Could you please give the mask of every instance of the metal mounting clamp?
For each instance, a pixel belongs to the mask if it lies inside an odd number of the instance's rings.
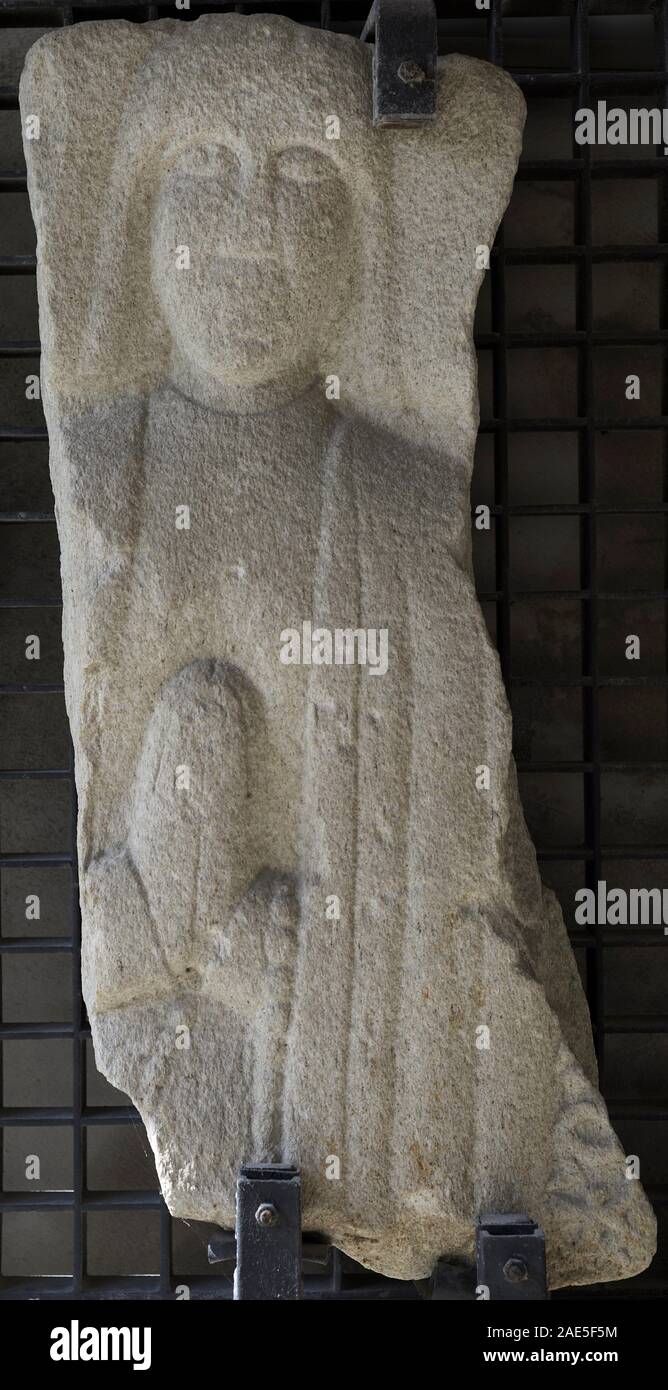
[[[373,126],[418,126],[434,119],[436,112],[436,78],[438,41],[436,12],[433,0],[374,0],[362,33],[362,39],[374,38],[372,74],[373,80]]]
[[[476,1234],[477,1287],[487,1289],[489,1300],[502,1301],[548,1300],[546,1273],[544,1232],[523,1213],[507,1214],[485,1214],[480,1216]]]
[[[209,1263],[217,1263],[236,1257],[233,1300],[299,1300],[302,1296],[301,1180],[299,1169],[286,1165],[243,1165],[237,1183],[235,1235],[224,1233],[209,1242]]]

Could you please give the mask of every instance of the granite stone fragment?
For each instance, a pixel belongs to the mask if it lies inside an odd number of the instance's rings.
[[[233,1225],[236,1175],[242,1162],[294,1161],[304,1174],[304,1222],[368,1267],[405,1280],[428,1276],[438,1256],[470,1260],[479,1212],[524,1210],[545,1228],[550,1286],[623,1278],[645,1268],[654,1250],[654,1219],[639,1183],[630,1179],[600,1096],[586,1003],[556,897],[541,882],[518,796],[507,697],[473,587],[468,490],[479,414],[472,323],[485,257],[509,197],[520,150],[525,103],[505,73],[467,56],[440,60],[437,121],[427,129],[373,130],[369,49],[357,41],[269,16],[226,15],[181,21],[84,23],[46,35],[29,52],[20,88],[29,188],[37,232],[43,394],[62,557],[66,699],[76,752],[85,992],[99,1067],[141,1110],[169,1208],[176,1216]]]

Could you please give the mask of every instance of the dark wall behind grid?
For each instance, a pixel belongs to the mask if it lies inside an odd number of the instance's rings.
[[[660,1250],[650,1270],[634,1281],[570,1293],[592,1298],[668,1294],[668,938],[661,929],[575,927],[572,894],[585,884],[668,888],[667,667],[666,641],[668,466],[666,450],[668,309],[665,268],[668,251],[668,162],[662,148],[578,147],[573,143],[573,112],[579,105],[668,106],[668,2],[515,0],[478,15],[473,0],[438,4],[441,52],[462,51],[504,64],[520,82],[530,105],[522,164],[476,315],[482,414],[472,501],[492,506],[492,530],[473,533],[478,588],[512,701],[522,796],[544,877],[560,895],[590,1002],[606,1100],[626,1152],[640,1156],[641,1174],[659,1216]],[[25,184],[16,89],[25,51],[47,29],[90,18],[192,18],[213,10],[275,10],[305,21],[359,34],[368,4],[195,5],[185,14],[166,4],[45,4],[0,0],[0,962],[2,969],[2,1160],[0,1297],[171,1297],[185,1284],[193,1297],[229,1298],[231,1266],[207,1266],[205,1226],[171,1221],[162,1202],[146,1137],[136,1114],[95,1068],[79,987],[70,746],[62,690],[58,551],[41,406],[25,398],[25,377],[40,370],[33,231]],[[368,1274],[335,1255],[318,1286],[335,1297],[414,1297],[414,1290]],[[41,662],[25,661],[25,638],[34,632],[41,638]],[[640,400],[627,402],[623,383],[630,372],[641,377]],[[25,897],[40,894],[40,922],[25,921]],[[625,636],[640,636],[641,660],[626,661]],[[39,1182],[24,1176],[28,1153],[42,1160]]]

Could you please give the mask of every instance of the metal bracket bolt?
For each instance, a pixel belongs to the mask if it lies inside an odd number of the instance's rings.
[[[259,1226],[268,1227],[276,1226],[280,1219],[277,1209],[270,1203],[263,1203],[257,1209],[255,1213],[255,1219]]]
[[[529,1277],[527,1265],[523,1260],[516,1258],[512,1258],[507,1261],[503,1267],[503,1274],[506,1280],[511,1283],[517,1283],[525,1281]]]

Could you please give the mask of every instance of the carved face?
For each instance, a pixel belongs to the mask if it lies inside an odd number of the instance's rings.
[[[294,367],[307,371],[317,364],[331,339],[349,296],[350,252],[350,202],[345,184],[329,153],[304,145],[260,149],[214,141],[183,147],[170,161],[159,190],[153,225],[153,279],[172,337],[187,360],[221,380],[256,384]]]

